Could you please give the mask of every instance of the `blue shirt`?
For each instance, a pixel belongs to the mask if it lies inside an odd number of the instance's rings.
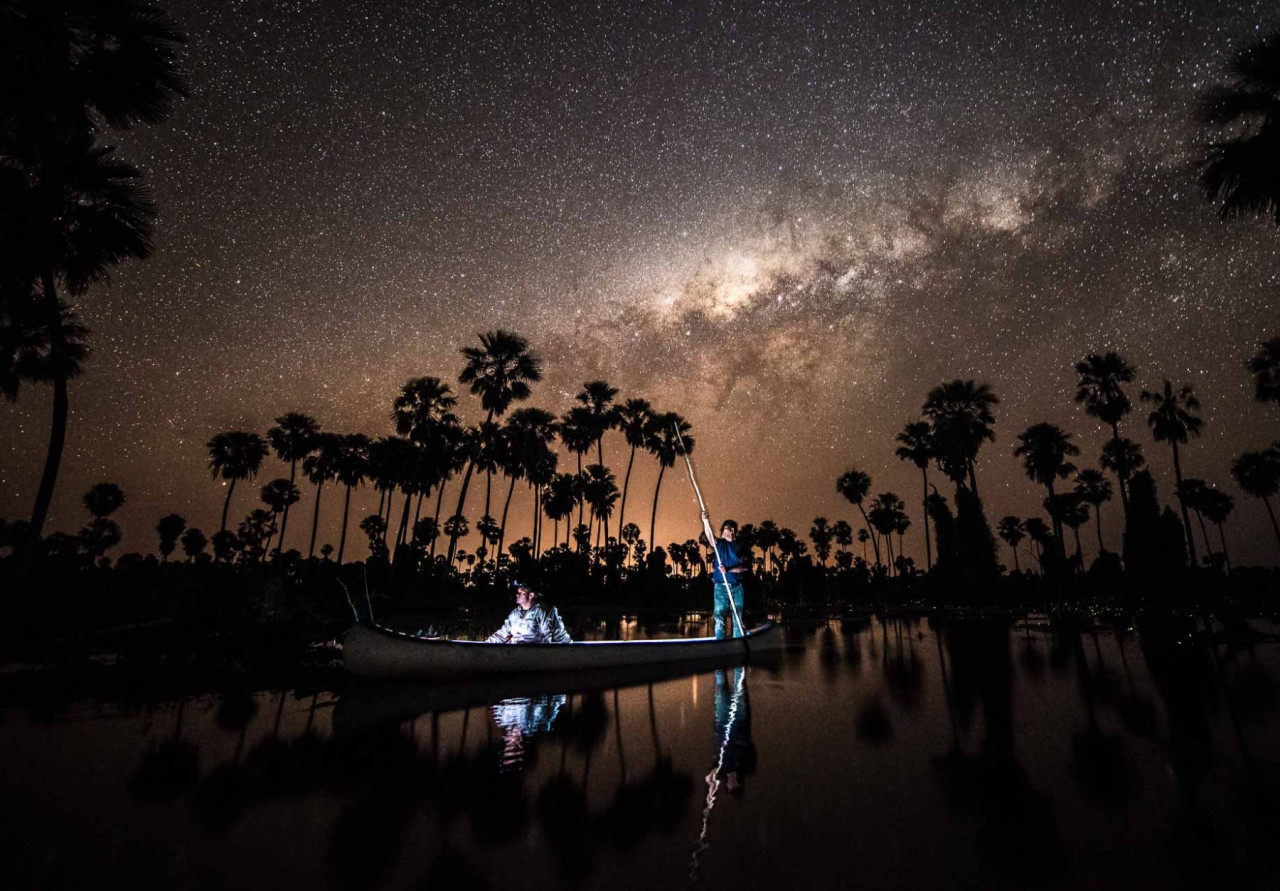
[[[736,543],[721,539],[716,539],[715,543],[717,552],[719,556],[719,562],[715,567],[713,574],[713,582],[722,585],[725,581],[720,569],[720,565],[729,570],[739,566],[749,567],[749,557],[740,555]],[[746,573],[728,572],[729,584],[742,584],[742,578]]]

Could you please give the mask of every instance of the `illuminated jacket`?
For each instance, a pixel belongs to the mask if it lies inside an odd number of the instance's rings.
[[[547,607],[536,603],[527,611],[516,607],[508,616],[501,627],[486,640],[491,643],[567,643],[572,642],[555,607]]]

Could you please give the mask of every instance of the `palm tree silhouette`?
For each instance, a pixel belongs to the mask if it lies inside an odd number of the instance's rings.
[[[869,516],[871,524],[880,535],[886,544],[888,563],[891,575],[895,574],[896,570],[893,548],[892,535],[897,529],[900,517],[904,516],[905,503],[894,492],[885,492],[877,496],[872,502]]]
[[[1103,469],[1111,471],[1117,478],[1125,480],[1124,491],[1127,498],[1128,480],[1145,466],[1146,462],[1139,444],[1130,439],[1129,438],[1110,439],[1102,448],[1099,463]]]
[[[1260,343],[1258,352],[1250,359],[1247,366],[1250,373],[1254,376],[1256,400],[1260,402],[1270,402],[1280,405],[1280,336]]]
[[[543,493],[542,504],[547,516],[553,521],[553,542],[558,546],[558,532],[559,524],[562,520],[566,521],[566,530],[565,549],[569,547],[568,519],[577,503],[578,495],[578,477],[573,474],[562,473],[556,475]]]
[[[991,410],[999,401],[988,383],[978,384],[971,380],[956,380],[941,384],[930,391],[922,408],[923,413],[932,422],[934,446],[943,471],[960,485],[967,474],[970,490],[977,496],[975,465],[977,453],[984,441],[994,441],[995,435],[992,428],[996,420]]]
[[[617,428],[622,432],[630,451],[619,510],[619,526],[625,524],[625,509],[630,477],[637,449],[643,448],[649,435],[649,429],[652,422],[652,406],[646,399],[634,398],[628,400],[617,408]]]
[[[604,467],[602,448],[603,435],[609,430],[616,428],[620,419],[617,407],[612,403],[619,391],[601,379],[585,383],[582,390],[575,395],[575,400],[587,409],[588,427],[595,435],[595,442],[597,449],[597,463]]]
[[[1079,448],[1070,442],[1070,435],[1055,425],[1045,422],[1033,425],[1018,436],[1019,444],[1014,448],[1013,455],[1022,457],[1024,470],[1031,480],[1046,487],[1048,494],[1047,503],[1055,503],[1057,499],[1054,484],[1055,479],[1065,479],[1075,472],[1075,467],[1065,458],[1079,454]],[[1057,556],[1061,561],[1065,559],[1060,511],[1052,511],[1052,517],[1058,552]]]
[[[825,517],[816,517],[813,522],[808,535],[814,546],[814,552],[819,558],[824,568],[830,555],[831,545],[834,535],[834,530]]]
[[[186,530],[186,519],[177,514],[169,514],[162,517],[157,524],[156,531],[159,537],[159,544],[158,549],[164,562],[168,562],[169,557],[175,549],[179,539]]]
[[[259,493],[262,501],[271,510],[273,530],[275,525],[275,519],[299,500],[301,496],[297,486],[287,479],[280,478],[274,480],[263,486]],[[271,543],[268,539],[267,546]]]
[[[609,520],[613,511],[613,506],[619,498],[615,475],[607,468],[598,464],[590,464],[585,470],[585,481],[583,487],[584,500],[590,505],[592,518],[601,522],[603,531],[603,542],[607,547],[608,541]]]
[[[1140,397],[1142,402],[1154,406],[1147,419],[1156,442],[1169,442],[1172,448],[1179,503],[1181,511],[1190,559],[1193,567],[1198,565],[1186,503],[1181,495],[1182,475],[1178,443],[1186,443],[1189,436],[1198,436],[1203,426],[1203,420],[1193,413],[1201,407],[1189,383],[1175,392],[1171,382],[1166,378],[1162,390],[1156,392],[1143,390]]]
[[[1119,455],[1122,451],[1119,423],[1131,409],[1131,403],[1121,385],[1133,381],[1136,371],[1119,353],[1112,351],[1103,355],[1091,354],[1076,364],[1075,369],[1079,376],[1075,401],[1084,405],[1087,413],[1108,425],[1112,431],[1112,449]],[[1128,504],[1127,482],[1129,474],[1137,468],[1121,460],[1115,469],[1120,486],[1122,505],[1127,518]]]
[[[340,437],[335,472],[336,478],[345,488],[344,504],[337,563],[342,566],[345,549],[345,542],[348,526],[351,491],[365,481],[368,474],[370,439],[362,434],[348,434]]]
[[[1271,497],[1275,496],[1280,489],[1280,445],[1258,452],[1242,453],[1233,460],[1230,473],[1244,492],[1262,500],[1269,516],[1278,545],[1280,545],[1280,528],[1270,502]]]
[[[691,453],[695,446],[695,439],[689,432],[692,426],[676,412],[665,412],[655,416],[647,447],[650,452],[659,462],[660,469],[656,484],[651,516],[650,541],[655,541],[654,534],[660,489],[665,469],[674,466],[677,457]]]
[[[756,541],[762,549],[764,549],[768,557],[770,573],[774,568],[774,548],[779,544],[779,529],[774,520],[766,519],[756,527]]]
[[[1280,181],[1276,176],[1275,158],[1280,157],[1280,32],[1274,32],[1240,49],[1229,66],[1231,82],[1209,89],[1202,97],[1201,116],[1206,124],[1228,129],[1233,135],[1225,140],[1209,143],[1205,148],[1201,169],[1201,183],[1208,198],[1219,205],[1223,217],[1242,215],[1269,217],[1273,223],[1280,226]]]
[[[526,339],[514,333],[499,329],[479,335],[481,347],[464,347],[461,352],[467,361],[458,379],[460,383],[468,385],[472,394],[480,396],[482,407],[487,412],[486,423],[492,422],[495,416],[501,417],[513,402],[525,401],[531,393],[530,384],[541,380],[541,359],[530,349]],[[474,453],[467,465],[454,517],[462,515],[475,461]],[[447,561],[451,565],[456,549],[458,536],[450,533]]]
[[[32,511],[30,537],[36,541],[42,533],[60,467],[69,413],[68,381],[78,373],[86,353],[82,341],[86,334],[59,298],[59,285],[72,295],[82,294],[92,283],[106,276],[112,266],[130,257],[144,259],[150,255],[154,203],[138,182],[141,174],[130,165],[113,157],[113,148],[93,147],[87,137],[30,163],[0,152],[0,203],[7,211],[0,218],[0,232],[6,275],[25,299],[27,287],[39,281],[43,318],[40,327],[48,336],[47,357],[41,364],[41,375],[27,380],[51,380],[54,392],[52,423],[45,464]],[[68,333],[75,339],[71,344],[63,339]]]
[[[320,425],[311,417],[303,413],[289,412],[275,419],[275,425],[267,431],[267,438],[277,458],[290,464],[289,484],[295,484],[297,463],[306,457],[314,448],[314,440],[320,432]],[[288,522],[290,504],[285,505],[276,546],[278,550],[283,550],[283,544]]]
[[[909,422],[895,438],[900,445],[894,452],[899,459],[912,462],[921,470],[923,481],[922,510],[924,516],[927,570],[932,570],[932,563],[927,504],[929,492],[928,467],[935,454],[931,425],[927,422]]]
[[[1202,497],[1202,510],[1205,517],[1216,526],[1219,532],[1224,562],[1228,572],[1232,571],[1225,538],[1224,525],[1234,508],[1234,499],[1228,494],[1216,488],[1207,488]]]
[[[852,504],[858,508],[864,519],[864,525],[872,542],[876,565],[880,566],[879,540],[872,530],[872,524],[863,506],[863,502],[869,493],[872,483],[871,477],[864,472],[856,469],[850,469],[836,480],[836,491],[842,495]]]
[[[497,550],[501,554],[505,538],[505,532],[509,507],[516,480],[537,477],[540,465],[545,465],[549,459],[554,473],[555,454],[550,450],[556,436],[556,419],[554,414],[541,408],[528,407],[515,410],[506,420],[504,434],[507,450],[505,469],[510,480],[510,484],[502,512]],[[536,535],[536,527],[531,533],[531,541]],[[538,496],[535,491],[535,505]]]
[[[230,431],[215,435],[207,444],[210,458],[209,464],[214,480],[219,478],[230,481],[221,517],[220,532],[225,532],[227,515],[230,502],[237,481],[256,477],[262,462],[268,453],[267,443],[256,433],[241,431]]]
[[[1203,479],[1189,478],[1182,481],[1179,491],[1179,496],[1186,505],[1189,511],[1195,513],[1201,530],[1206,556],[1212,555],[1212,547],[1208,536],[1203,514],[1204,501],[1209,488]]]
[[[1009,515],[1004,517],[998,522],[997,531],[1000,538],[1010,547],[1014,557],[1015,565],[1015,572],[1020,572],[1017,547],[1025,539],[1026,535],[1022,522],[1017,516]]]
[[[1109,482],[1098,470],[1090,469],[1084,469],[1077,474],[1075,480],[1075,491],[1084,501],[1093,507],[1096,519],[1096,528],[1100,554],[1105,550],[1101,526],[1101,505],[1112,497],[1112,490]]]
[[[314,442],[315,450],[304,458],[302,463],[303,471],[309,481],[316,485],[316,494],[313,512],[313,522],[308,553],[308,559],[314,556],[323,483],[336,478],[338,466],[341,460],[341,437],[331,433],[321,433],[316,436]]]
[[[594,423],[590,411],[586,406],[572,406],[559,421],[557,431],[561,440],[568,451],[576,456],[577,471],[580,476],[583,472],[583,457],[596,442]],[[578,524],[582,523],[582,501],[579,505]]]

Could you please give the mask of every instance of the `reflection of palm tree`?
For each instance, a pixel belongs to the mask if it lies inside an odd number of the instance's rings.
[[[1122,451],[1119,423],[1131,408],[1131,404],[1121,385],[1133,381],[1136,371],[1117,352],[1109,352],[1104,355],[1092,354],[1075,365],[1079,378],[1075,401],[1084,404],[1087,413],[1108,425],[1112,431],[1112,450]],[[1128,477],[1139,468],[1121,460],[1115,468],[1120,487],[1122,504],[1127,518],[1128,504]]]
[[[1201,407],[1189,383],[1175,392],[1171,382],[1166,379],[1160,391],[1141,391],[1141,400],[1153,407],[1147,419],[1156,442],[1169,442],[1172,448],[1176,481],[1179,493],[1179,501],[1187,544],[1192,566],[1198,565],[1193,536],[1186,504],[1180,493],[1183,479],[1178,445],[1187,442],[1189,436],[1198,436],[1203,426],[1203,420],[1193,413]]]

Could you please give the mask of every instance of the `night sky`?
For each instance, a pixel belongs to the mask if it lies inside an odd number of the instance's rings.
[[[786,524],[805,536],[814,516],[853,519],[833,480],[854,465],[905,499],[913,518],[907,549],[923,564],[918,471],[894,458],[892,440],[935,384],[955,376],[990,381],[1000,398],[996,442],[983,447],[977,473],[989,520],[1041,511],[1042,494],[1011,454],[1017,433],[1041,419],[1065,426],[1083,449],[1077,465],[1095,466],[1105,432],[1074,403],[1074,362],[1088,353],[1119,349],[1140,371],[1131,391],[1191,381],[1204,404],[1205,432],[1184,451],[1185,474],[1219,484],[1238,498],[1227,532],[1234,562],[1274,562],[1275,548],[1262,504],[1238,491],[1227,473],[1232,456],[1280,437],[1277,410],[1254,402],[1244,360],[1279,330],[1280,234],[1261,221],[1222,222],[1196,187],[1196,100],[1239,47],[1280,24],[1274,2],[914,2],[590,5],[514,3],[191,2],[162,3],[190,38],[182,60],[192,92],[166,124],[105,138],[144,171],[160,207],[154,258],[125,264],[78,302],[96,349],[83,378],[72,382],[69,439],[48,528],[77,529],[87,518],[79,497],[95,481],[115,481],[126,491],[123,550],[154,548],[156,519],[174,510],[212,534],[226,489],[209,477],[205,444],[219,430],[264,430],[284,411],[310,412],[330,431],[385,434],[395,391],[410,376],[435,375],[457,385],[461,348],[497,326],[522,333],[544,360],[545,377],[529,403],[561,413],[584,381],[598,378],[688,418],[699,441],[694,454],[714,516]],[[0,427],[0,517],[28,516],[47,444],[50,389],[27,387]],[[657,542],[697,535],[697,507],[682,470],[664,479]],[[1165,501],[1173,490],[1169,448],[1152,443],[1140,405],[1121,430],[1143,445]],[[626,513],[647,533],[656,462],[638,456]],[[254,485],[238,485],[231,516],[259,507],[257,487],[288,470],[271,458]],[[305,547],[313,490],[307,484],[289,527],[290,545]],[[320,542],[336,540],[341,488],[327,487]],[[508,541],[528,533],[529,501],[519,483]],[[604,458],[622,480],[626,456],[620,434],[609,434]],[[1119,494],[1102,516],[1110,547],[1119,548]],[[353,525],[377,500],[368,488],[353,505]],[[480,418],[478,398],[461,396],[463,420]],[[482,480],[467,505],[473,524],[481,512]]]

